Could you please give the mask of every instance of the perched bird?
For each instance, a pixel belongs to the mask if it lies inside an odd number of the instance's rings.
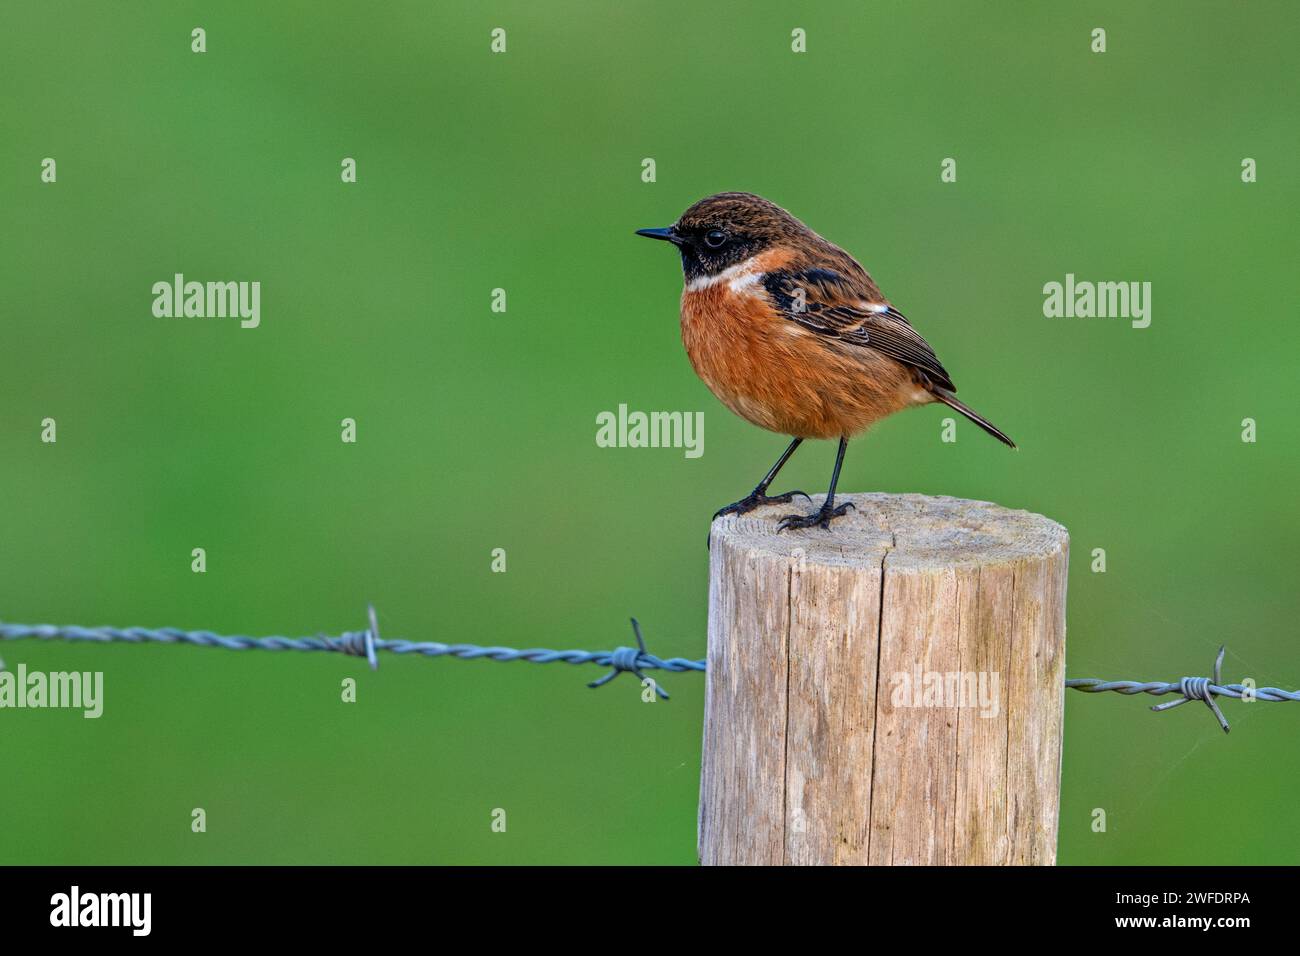
[[[749,422],[793,438],[786,450],[749,495],[714,514],[745,513],[765,504],[789,502],[798,491],[768,497],[767,490],[781,468],[806,438],[840,440],[825,504],[811,515],[787,515],[777,530],[819,526],[826,529],[853,504],[834,505],[835,491],[849,438],[898,410],[938,402],[951,407],[1012,448],[1017,447],[1007,435],[955,397],[956,387],[930,346],[884,295],[857,260],[772,202],[750,193],[726,192],[704,198],[687,209],[672,227],[637,230],[637,235],[670,242],[680,250],[685,284],[681,300],[681,332],[693,369],[726,407]]]

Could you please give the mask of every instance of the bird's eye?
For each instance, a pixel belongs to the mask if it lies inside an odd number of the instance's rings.
[[[719,248],[725,244],[728,238],[726,233],[720,230],[715,229],[708,232],[704,238],[706,244],[711,248],[715,249]]]

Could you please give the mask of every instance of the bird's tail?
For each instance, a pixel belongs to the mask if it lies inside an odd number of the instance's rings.
[[[995,438],[1014,449],[1017,447],[1013,440],[981,415],[959,400],[951,393],[941,388],[932,388],[932,393],[938,401],[959,412]]]

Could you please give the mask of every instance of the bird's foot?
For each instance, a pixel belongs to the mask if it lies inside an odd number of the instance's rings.
[[[796,490],[779,495],[771,496],[755,491],[745,498],[719,509],[714,515],[714,519],[723,516],[733,514],[745,514],[759,507],[770,504],[779,504],[790,503],[797,496],[802,496],[811,502],[811,498],[805,492]]]
[[[845,502],[837,507],[831,508],[829,501],[816,512],[810,515],[788,515],[781,520],[777,528],[778,533],[785,530],[820,527],[829,531],[831,522],[834,518],[843,516],[850,508],[857,509],[852,502]]]

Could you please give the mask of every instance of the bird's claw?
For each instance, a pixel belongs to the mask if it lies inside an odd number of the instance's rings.
[[[745,514],[763,505],[790,503],[797,496],[802,496],[811,502],[810,496],[805,492],[796,490],[774,496],[769,496],[755,492],[745,498],[719,509],[713,516],[715,520],[719,517],[732,514]]]
[[[850,508],[857,510],[853,502],[845,502],[834,509],[824,505],[816,512],[810,515],[787,515],[778,523],[777,532],[807,528],[817,526],[829,531],[831,522],[834,518],[843,516]]]

